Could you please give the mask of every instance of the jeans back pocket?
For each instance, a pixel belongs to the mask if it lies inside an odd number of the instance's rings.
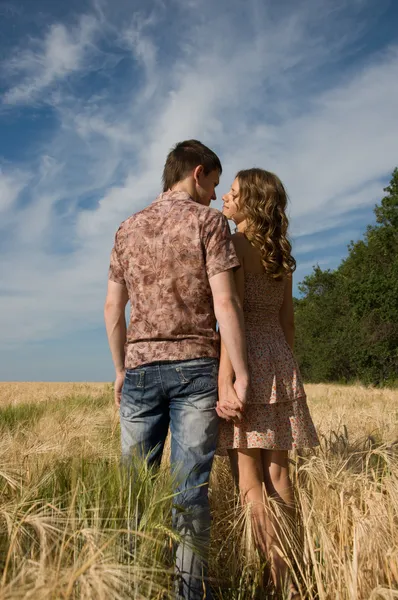
[[[190,365],[190,361],[179,365],[176,368],[181,384],[186,389],[187,393],[191,393],[217,389],[218,373],[218,361],[211,359],[201,361],[194,360]]]
[[[126,371],[122,392],[120,408],[120,412],[121,416],[127,418],[132,414],[136,412],[140,409],[145,389],[145,370],[141,369],[132,369]]]

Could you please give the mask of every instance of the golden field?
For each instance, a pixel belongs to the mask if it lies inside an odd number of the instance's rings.
[[[118,418],[113,406],[111,384],[0,383],[0,600],[30,598],[34,600],[78,598],[86,599],[171,598],[171,576],[170,549],[174,536],[170,529],[171,485],[166,463],[159,474],[151,473],[142,465],[134,482],[125,483],[118,464],[119,444]],[[309,403],[321,440],[321,447],[315,451],[292,455],[292,473],[297,485],[297,498],[304,530],[304,546],[299,549],[292,538],[280,542],[290,547],[294,572],[303,598],[326,600],[398,599],[398,390],[367,389],[359,386],[307,385]],[[213,519],[211,566],[215,598],[245,599],[273,597],[258,588],[260,568],[251,544],[250,532],[236,496],[227,462],[218,457],[213,470],[211,488]],[[137,512],[143,515],[140,521],[136,519]]]

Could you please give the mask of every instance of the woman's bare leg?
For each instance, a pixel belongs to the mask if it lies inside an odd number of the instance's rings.
[[[239,488],[242,506],[250,505],[251,525],[256,547],[263,559],[268,563],[268,541],[270,524],[268,516],[267,500],[265,494],[262,459],[260,449],[253,449],[243,450],[230,450],[229,453],[232,471],[235,482]],[[267,566],[266,565],[261,578],[262,584],[265,588],[268,584],[270,574]]]
[[[239,486],[242,505],[250,505],[252,525],[256,546],[262,556],[271,560],[271,571],[274,584],[277,591],[282,591],[289,580],[289,569],[284,559],[280,555],[277,550],[283,539],[280,526],[268,502],[268,498],[272,498],[277,501],[283,516],[294,529],[295,517],[295,509],[293,489],[289,475],[288,451],[271,451],[259,449],[229,450],[230,463],[235,483]],[[292,599],[301,598],[292,591]]]
[[[278,503],[278,507],[284,522],[284,530],[289,529],[295,536],[296,532],[296,512],[293,488],[289,474],[288,452],[280,450],[261,450],[262,458],[263,474],[266,491],[268,496]],[[269,552],[272,564],[272,575],[275,587],[278,591],[282,591],[290,579],[290,575],[288,565],[278,551],[278,547],[282,550],[281,546],[286,548],[286,538],[283,534],[281,525],[275,516],[270,510],[269,515],[270,525],[268,529],[270,533],[268,537],[269,543]],[[299,594],[293,594],[292,598],[299,598]]]

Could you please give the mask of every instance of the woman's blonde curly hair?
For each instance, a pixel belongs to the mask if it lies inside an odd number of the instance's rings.
[[[292,247],[287,235],[289,222],[286,213],[286,209],[288,198],[283,184],[275,174],[258,168],[253,168],[246,170],[241,170],[237,174],[240,189],[239,194],[239,201],[240,209],[247,219],[246,236],[253,246],[259,250],[264,268],[267,274],[276,279],[280,279],[296,270],[296,262],[291,253]]]

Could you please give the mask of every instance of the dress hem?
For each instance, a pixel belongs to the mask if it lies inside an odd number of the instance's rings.
[[[268,407],[277,405],[281,405],[285,404],[305,400],[303,401],[307,402],[307,395],[305,394],[301,394],[291,399],[282,400],[278,399],[277,401],[273,402],[263,402],[265,401],[251,402],[250,400],[246,402],[245,406],[251,407],[252,406],[261,406]]]
[[[319,442],[310,445],[304,444],[304,445],[285,447],[274,446],[256,445],[251,445],[235,447],[225,447],[217,449],[215,455],[218,456],[227,456],[229,450],[244,450],[259,449],[273,451],[290,451],[308,450],[317,448],[320,445]]]

